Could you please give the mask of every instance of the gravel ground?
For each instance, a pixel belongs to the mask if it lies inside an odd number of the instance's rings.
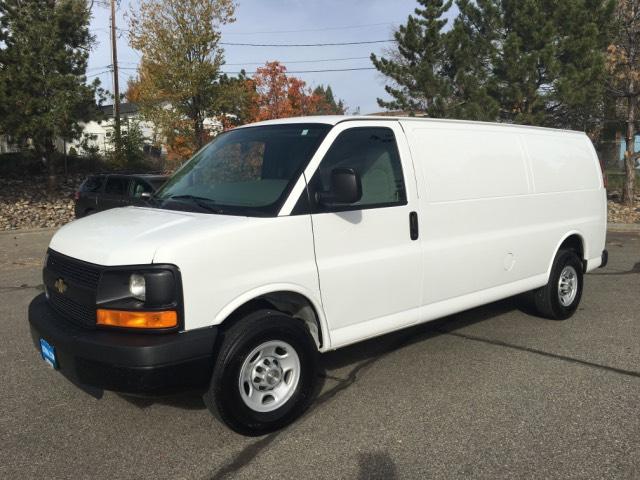
[[[640,295],[640,235],[609,234],[610,266],[587,276],[581,307],[575,316],[564,322],[548,321],[526,315],[509,300],[474,309],[437,322],[392,334],[322,356],[324,385],[310,412],[286,430],[256,439],[237,436],[211,417],[198,396],[187,395],[154,401],[128,398],[107,392],[99,399],[87,395],[45,365],[32,345],[25,316],[28,303],[40,290],[40,262],[51,232],[0,234],[0,374],[2,385],[0,392],[0,478],[70,478],[212,479],[353,478],[361,479],[428,478],[548,478],[571,479],[600,478],[640,478]]]
[[[74,219],[74,204],[73,197],[86,175],[71,175],[67,177],[59,176],[60,185],[57,191],[51,195],[46,194],[46,176],[34,176],[18,179],[12,179],[0,178],[0,231],[7,231],[38,228],[57,227],[64,225]],[[629,207],[623,205],[618,202],[620,192],[611,192],[609,203],[609,223],[627,224],[640,223],[640,194],[637,197],[635,206]]]
[[[19,179],[12,179],[0,178],[0,231],[53,227],[58,227],[74,220],[74,202],[73,197],[84,178],[83,174],[65,177],[59,176],[59,188],[51,195],[47,194],[46,188],[47,182],[45,176],[32,176]]]

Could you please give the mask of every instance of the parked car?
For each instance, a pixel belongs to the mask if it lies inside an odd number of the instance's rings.
[[[583,274],[606,264],[606,195],[596,152],[585,133],[519,126],[430,119],[361,117],[309,117],[266,122],[226,131],[198,153],[159,190],[149,208],[129,207],[102,212],[66,225],[53,236],[43,268],[45,292],[30,303],[29,317],[34,343],[45,360],[78,383],[130,394],[157,394],[193,387],[203,388],[206,405],[235,431],[253,436],[278,429],[300,416],[312,401],[317,375],[318,354],[511,296],[526,294],[539,315],[560,321],[575,313],[583,292]]]
[[[100,174],[87,177],[75,195],[75,217],[80,218],[104,210],[131,205],[145,205],[148,198],[167,181],[168,176],[152,174],[129,175],[117,174]]]

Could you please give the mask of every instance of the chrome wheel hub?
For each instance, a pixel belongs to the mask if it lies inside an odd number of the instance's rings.
[[[274,357],[265,357],[258,362],[252,369],[252,383],[254,387],[261,391],[273,389],[282,382],[283,372],[278,360]]]
[[[577,295],[578,289],[578,276],[574,267],[567,265],[561,272],[558,284],[558,297],[562,306],[567,307],[573,303]]]
[[[270,341],[262,344],[252,350],[243,363],[240,371],[239,384],[240,395],[246,405],[254,411],[267,412],[275,410],[285,404],[292,396],[299,382],[301,366],[299,358],[294,348],[284,341]]]

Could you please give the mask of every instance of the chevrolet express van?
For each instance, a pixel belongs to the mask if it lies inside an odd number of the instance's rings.
[[[131,394],[157,395],[185,388],[205,387],[205,404],[231,428],[243,434],[258,435],[280,428],[298,417],[312,401],[319,353],[528,291],[539,315],[558,320],[569,318],[578,308],[583,288],[583,274],[605,264],[606,198],[599,162],[591,142],[584,133],[508,125],[426,119],[334,116],[298,118],[257,123],[223,133],[196,154],[151,198],[149,206],[112,209],[70,223],[54,234],[44,261],[44,293],[31,302],[29,316],[34,342],[44,359],[76,383]]]

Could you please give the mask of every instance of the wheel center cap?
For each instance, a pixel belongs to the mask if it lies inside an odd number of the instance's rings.
[[[273,385],[279,381],[280,377],[279,372],[275,370],[271,370],[267,372],[266,378],[267,382],[271,385]]]
[[[266,357],[259,362],[253,369],[252,382],[257,389],[262,390],[269,390],[275,388],[282,382],[283,372],[276,359],[270,357]]]

